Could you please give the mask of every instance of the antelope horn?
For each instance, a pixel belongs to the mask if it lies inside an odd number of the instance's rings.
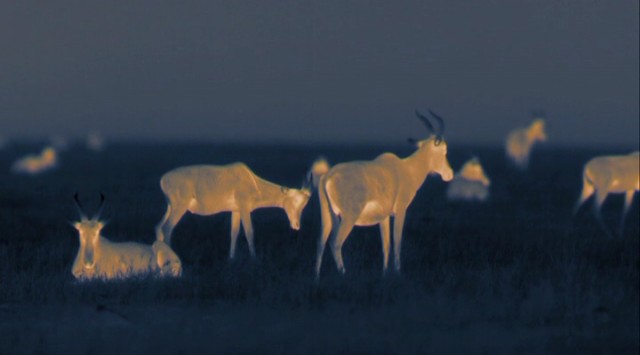
[[[423,115],[416,109],[415,113],[418,118],[424,123],[430,133],[434,133],[435,131],[433,126],[428,119],[428,118]]]
[[[82,220],[86,220],[88,219],[86,215],[85,215],[83,211],[80,203],[78,197],[78,192],[76,192],[74,196],[74,204],[77,209],[80,216]]]
[[[101,200],[99,205],[98,210],[94,216],[93,219],[99,219],[104,207],[105,197],[103,193],[101,191],[100,196]]]
[[[438,123],[439,129],[436,135],[439,137],[440,137],[443,135],[445,128],[444,122],[442,118],[438,115],[433,112],[434,111],[428,110],[431,115],[435,118]]]

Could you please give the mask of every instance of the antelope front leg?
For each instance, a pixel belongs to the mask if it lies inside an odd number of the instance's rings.
[[[255,259],[256,256],[254,244],[254,236],[252,226],[251,215],[251,211],[243,211],[241,215],[242,224],[244,231],[245,237],[247,241],[251,257]]]
[[[394,264],[396,272],[400,272],[401,268],[401,252],[402,236],[403,228],[405,217],[405,211],[400,212],[402,213],[397,213],[394,219],[394,230],[393,234],[394,248]]]
[[[232,212],[231,219],[230,243],[229,259],[234,259],[236,250],[237,238],[239,233],[240,225],[240,212]]]
[[[385,274],[388,266],[389,255],[390,243],[390,217],[388,217],[379,224],[380,228],[382,246],[383,266],[383,275]]]

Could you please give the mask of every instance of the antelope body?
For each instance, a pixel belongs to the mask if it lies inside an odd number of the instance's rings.
[[[485,174],[484,170],[477,158],[473,158],[465,163],[459,172],[455,174],[454,179],[448,184],[447,195],[450,200],[472,200],[485,201],[489,195],[490,180]]]
[[[51,147],[47,147],[38,155],[28,155],[16,161],[12,166],[11,170],[16,173],[22,173],[34,175],[49,170],[57,165],[57,154],[55,149]]]
[[[80,246],[72,267],[72,273],[75,278],[80,280],[101,279],[122,279],[135,276],[152,275],[177,277],[181,275],[181,261],[165,242],[157,241],[151,246],[134,242],[114,243],[100,234],[104,225],[97,216],[90,219],[82,214],[81,220],[73,225],[79,231]]]
[[[621,234],[626,215],[633,201],[634,194],[640,189],[639,164],[640,152],[636,151],[627,155],[609,156],[603,156],[594,158],[587,162],[583,170],[583,189],[574,209],[574,214],[577,212],[582,204],[593,195],[595,195],[595,200],[593,206],[593,211],[600,226],[606,231],[600,212],[600,208],[609,194],[614,194],[625,193],[625,199],[624,207],[619,226],[619,230]]]
[[[187,211],[200,215],[211,215],[221,212],[231,212],[231,239],[229,257],[234,259],[237,238],[241,222],[251,255],[255,258],[255,249],[253,239],[253,229],[251,219],[251,212],[257,208],[276,207],[284,209],[290,222],[290,227],[295,230],[300,229],[300,216],[310,197],[310,190],[306,188],[299,189],[287,188],[267,181],[257,176],[243,163],[235,163],[224,166],[202,165],[181,167],[170,171],[164,174],[161,179],[160,184],[168,204],[166,213],[156,229],[157,239],[170,244],[172,232],[178,222]]]
[[[407,208],[427,176],[432,173],[437,173],[446,181],[452,180],[453,173],[447,159],[447,143],[440,137],[444,127],[441,119],[430,111],[440,124],[439,132],[422,141],[417,141],[417,150],[409,157],[402,159],[391,153],[385,153],[370,161],[354,161],[335,165],[321,178],[318,186],[322,223],[322,230],[318,243],[315,272],[318,281],[325,245],[329,239],[336,266],[343,275],[346,271],[343,262],[341,248],[354,226],[367,226],[379,224],[381,233],[383,256],[383,272],[387,269],[390,244],[390,217],[394,216],[394,230],[393,237],[395,270],[400,271],[400,255],[403,227]],[[433,127],[427,118],[415,112],[433,133]]]
[[[532,148],[536,142],[544,142],[547,138],[545,130],[545,120],[542,118],[537,118],[527,127],[514,130],[507,136],[506,143],[506,152],[508,157],[519,169],[524,170],[528,168],[530,154]]]

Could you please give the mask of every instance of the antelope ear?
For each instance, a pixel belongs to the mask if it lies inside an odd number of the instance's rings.
[[[79,231],[80,229],[80,227],[81,223],[79,222],[71,222],[70,220],[69,224],[73,226],[75,229]]]

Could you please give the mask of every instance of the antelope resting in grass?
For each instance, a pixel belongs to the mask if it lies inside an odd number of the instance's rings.
[[[12,166],[11,170],[16,173],[23,173],[33,175],[46,171],[53,168],[57,165],[57,154],[55,149],[51,147],[47,147],[38,155],[28,155],[16,161]]]
[[[622,234],[625,218],[632,204],[634,195],[640,189],[639,164],[640,152],[636,151],[627,155],[611,156],[603,156],[594,158],[587,162],[583,171],[583,187],[581,195],[576,204],[574,210],[574,215],[577,213],[581,205],[595,193],[595,200],[593,204],[593,212],[601,228],[609,235],[600,213],[600,209],[609,193],[625,193],[625,202],[618,230]]]
[[[81,216],[81,220],[73,224],[79,233],[80,246],[72,268],[72,273],[76,279],[82,280],[97,279],[122,279],[133,276],[154,275],[179,277],[182,270],[180,260],[170,247],[161,241],[156,241],[152,246],[133,242],[115,243],[102,236],[101,231],[104,226],[103,222],[98,219],[104,202],[104,198],[102,194],[99,212],[91,220],[82,212],[76,193],[75,202]]]
[[[447,195],[450,200],[475,200],[484,201],[488,198],[489,192],[490,181],[486,175],[478,159],[474,157],[470,160],[466,162],[458,173],[456,173],[454,179],[448,184]]]
[[[506,143],[506,151],[507,155],[518,168],[525,171],[528,167],[531,150],[534,144],[539,141],[544,142],[547,138],[545,130],[545,121],[543,112],[533,112],[534,116],[534,120],[528,127],[515,129],[507,136]]]
[[[292,229],[296,230],[300,229],[300,220],[301,214],[311,195],[310,189],[304,185],[301,189],[289,188],[272,183],[257,176],[243,163],[234,163],[225,166],[203,165],[189,166],[177,168],[166,173],[162,176],[160,184],[168,204],[166,213],[156,228],[157,240],[164,241],[169,245],[173,229],[187,211],[200,215],[211,215],[221,212],[231,212],[230,250],[229,259],[235,258],[236,244],[241,222],[243,227],[251,256],[255,258],[254,236],[250,213],[257,208],[276,207],[284,209],[288,217]]]
[[[318,187],[322,222],[322,230],[318,243],[315,271],[316,281],[319,277],[325,245],[329,239],[336,266],[341,274],[345,273],[341,248],[354,226],[368,226],[379,224],[381,234],[383,257],[383,272],[387,271],[390,243],[390,218],[394,216],[394,228],[393,237],[395,270],[400,271],[401,265],[400,258],[402,234],[407,208],[429,174],[439,174],[444,181],[450,181],[453,177],[453,172],[447,159],[447,145],[442,136],[444,124],[440,117],[429,111],[439,124],[436,132],[428,119],[416,111],[416,115],[427,127],[430,135],[425,139],[417,142],[417,150],[409,157],[402,159],[391,153],[385,153],[370,161],[356,161],[338,164],[321,177]]]

